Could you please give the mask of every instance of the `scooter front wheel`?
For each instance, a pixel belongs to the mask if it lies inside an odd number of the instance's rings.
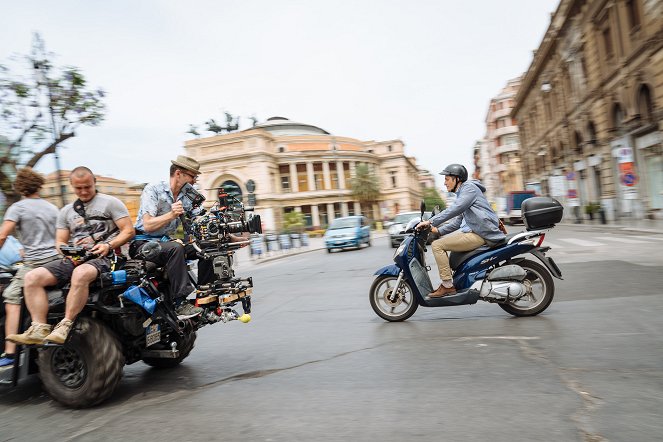
[[[396,287],[397,277],[389,275],[381,275],[375,279],[370,289],[369,297],[371,306],[377,315],[386,320],[392,322],[404,321],[414,314],[418,307],[418,304],[412,289],[406,281],[401,280],[399,287]]]

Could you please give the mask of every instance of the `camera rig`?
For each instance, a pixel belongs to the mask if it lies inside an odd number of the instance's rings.
[[[187,183],[181,190],[187,208],[186,213],[182,218],[184,229],[189,238],[189,243],[195,248],[198,258],[211,261],[215,277],[214,281],[197,287],[197,305],[205,309],[203,316],[208,323],[242,318],[231,307],[240,301],[245,314],[250,313],[251,308],[252,278],[240,278],[235,276],[233,268],[234,251],[249,244],[249,240],[243,240],[234,236],[244,233],[262,233],[261,217],[252,213],[253,208],[247,208],[238,198],[223,187],[217,188],[217,200],[208,211],[201,207],[205,199],[199,192]]]

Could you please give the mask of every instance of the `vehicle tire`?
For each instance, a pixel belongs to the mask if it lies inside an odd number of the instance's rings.
[[[524,260],[516,263],[528,273],[524,282],[528,283],[531,289],[531,293],[517,301],[506,304],[499,304],[503,310],[515,316],[524,317],[537,315],[542,312],[549,306],[553,299],[555,290],[553,278],[547,268],[540,263],[529,260]]]
[[[75,408],[86,408],[102,402],[111,395],[122,377],[125,360],[119,340],[104,324],[90,318],[79,318],[68,345],[52,348],[47,348],[39,352],[38,360],[41,379],[45,390],[53,399],[68,407]]]
[[[177,343],[177,348],[180,352],[178,358],[143,358],[143,362],[146,364],[159,369],[172,368],[178,365],[187,357],[188,357],[194,346],[197,335],[191,321],[186,322],[184,337],[177,336],[175,340]]]
[[[330,253],[332,253],[332,249],[331,248],[327,248],[327,252]]]
[[[405,280],[401,281],[399,298],[393,301],[388,298],[393,292],[398,277],[391,275],[381,275],[375,279],[370,289],[369,298],[371,306],[376,314],[387,321],[394,322],[404,321],[413,315],[418,308],[418,304],[413,291],[409,284]],[[404,308],[397,310],[398,307]]]
[[[371,247],[372,243],[371,245],[371,239],[369,238],[367,242],[367,246],[370,247]]]

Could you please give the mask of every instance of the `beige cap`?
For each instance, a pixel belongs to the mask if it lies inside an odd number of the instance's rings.
[[[185,156],[179,155],[176,160],[172,160],[171,163],[176,166],[180,168],[184,169],[196,175],[200,174],[200,163],[192,158]]]

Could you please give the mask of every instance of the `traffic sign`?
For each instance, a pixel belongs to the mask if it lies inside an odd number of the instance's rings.
[[[622,174],[620,178],[622,184],[628,187],[633,187],[637,182],[637,177],[634,173],[630,172],[629,172]]]

